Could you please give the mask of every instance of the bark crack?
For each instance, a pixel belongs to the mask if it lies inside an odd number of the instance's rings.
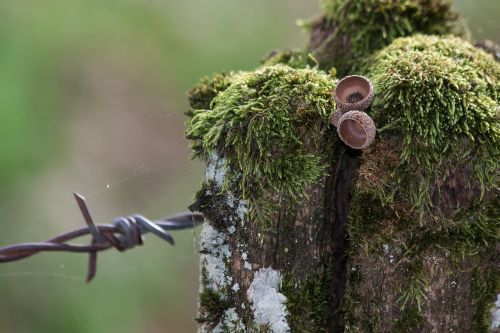
[[[333,225],[332,234],[333,245],[332,249],[333,265],[333,275],[331,283],[331,301],[330,308],[333,314],[333,318],[329,326],[329,332],[344,332],[345,327],[343,306],[347,277],[347,266],[349,239],[346,228],[348,221],[348,207],[350,195],[350,188],[356,175],[360,165],[359,152],[348,148],[345,152],[339,152],[338,162],[335,171],[332,192],[332,199],[333,213],[330,218]]]

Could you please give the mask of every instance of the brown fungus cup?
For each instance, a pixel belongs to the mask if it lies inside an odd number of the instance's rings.
[[[343,114],[342,112],[337,110],[337,111],[334,112],[331,117],[331,122],[336,128],[337,126],[339,121]]]
[[[352,148],[361,150],[366,148],[372,144],[374,140],[376,132],[376,127],[371,117],[364,112],[356,110],[345,112],[337,123],[337,131],[340,138],[345,144]]]
[[[372,82],[363,76],[352,75],[345,77],[339,81],[334,91],[334,99],[337,105],[337,109],[343,113],[353,110],[360,110],[362,111],[368,108],[374,99],[374,91]]]

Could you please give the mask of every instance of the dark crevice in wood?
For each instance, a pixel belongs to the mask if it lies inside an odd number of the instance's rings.
[[[331,301],[330,308],[333,314],[333,318],[329,326],[329,332],[344,332],[344,317],[343,304],[347,278],[347,265],[349,240],[346,227],[348,222],[348,209],[350,194],[350,188],[357,173],[360,163],[360,152],[354,150],[348,149],[343,152],[339,152],[339,158],[334,173],[334,178],[332,184],[332,198],[333,213],[330,217],[333,228],[332,234],[333,246],[332,250],[333,262],[332,272],[333,274],[330,291],[331,295]]]

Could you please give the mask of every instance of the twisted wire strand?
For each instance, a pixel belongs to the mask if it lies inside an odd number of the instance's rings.
[[[127,217],[117,217],[112,224],[94,224],[89,211],[86,205],[84,197],[76,193],[74,195],[88,227],[67,232],[51,238],[43,242],[29,242],[0,247],[0,263],[12,262],[26,258],[42,252],[60,252],[89,253],[87,279],[89,283],[96,275],[97,253],[112,248],[116,249],[121,252],[143,244],[142,236],[147,233],[151,233],[171,244],[175,244],[173,237],[168,231],[174,230],[191,229],[204,222],[204,218],[201,213],[191,212],[183,212],[160,220],[152,221],[141,215],[135,215]],[[67,242],[86,235],[92,235],[91,245],[72,244]]]

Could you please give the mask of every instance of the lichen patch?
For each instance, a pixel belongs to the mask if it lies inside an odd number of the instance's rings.
[[[226,173],[226,159],[219,157],[216,153],[211,153],[209,156],[206,169],[205,177],[205,181],[213,181],[217,187],[222,187]]]
[[[206,285],[215,291],[223,291],[231,281],[231,277],[227,275],[226,261],[230,258],[231,254],[227,240],[227,236],[213,228],[210,223],[206,223],[201,233],[200,240],[202,253],[201,258],[201,263],[202,267],[206,273]]]
[[[262,268],[254,274],[254,278],[247,292],[249,298],[252,302],[252,308],[256,324],[269,326],[271,332],[278,333],[283,333],[290,332],[290,328],[287,321],[288,312],[285,304],[287,299],[280,291],[280,286],[281,278],[279,272],[270,268]]]
[[[223,314],[220,321],[216,326],[210,333],[217,333],[238,332],[245,332],[245,328],[238,315],[235,308],[229,308]]]

